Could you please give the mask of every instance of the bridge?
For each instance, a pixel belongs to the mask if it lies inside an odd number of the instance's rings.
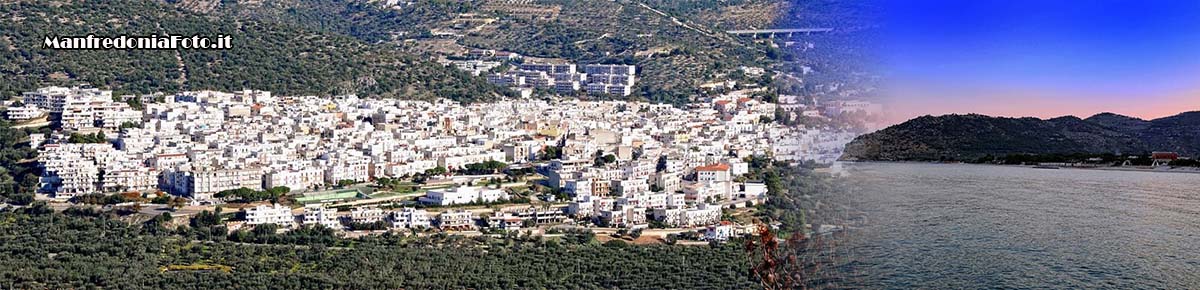
[[[773,38],[777,35],[786,35],[787,37],[791,37],[795,34],[810,35],[808,34],[826,33],[831,32],[834,28],[794,28],[790,29],[769,29],[747,30],[732,30],[726,31],[726,33],[736,35],[738,36],[751,35],[756,38],[761,36],[765,36],[769,38]]]

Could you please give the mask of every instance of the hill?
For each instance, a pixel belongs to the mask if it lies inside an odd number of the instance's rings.
[[[465,101],[496,96],[508,91],[486,83],[483,79],[406,54],[384,45],[374,45],[352,37],[283,23],[195,13],[159,1],[115,0],[99,5],[86,1],[5,1],[0,8],[0,30],[14,32],[0,39],[0,93],[10,96],[45,85],[86,82],[122,93],[147,93],[157,91],[262,89],[290,95],[351,93],[389,97],[422,98],[447,97]],[[232,35],[234,48],[228,50],[130,51],[114,50],[58,51],[40,48],[42,39],[47,36],[72,36],[93,34],[101,36],[157,34]]]
[[[766,67],[775,64],[767,52],[773,49],[766,41],[750,41],[725,34],[721,29],[764,27],[775,24],[790,1],[770,0],[604,1],[569,1],[557,0],[511,1],[484,0],[468,1],[418,1],[385,7],[384,1],[354,0],[295,0],[261,1],[170,0],[177,6],[213,15],[278,23],[350,36],[369,43],[393,43],[412,54],[433,58],[451,56],[472,48],[492,49],[516,52],[533,58],[582,63],[621,63],[639,65],[639,77],[636,95],[650,100],[681,103],[698,93],[700,84],[723,79],[736,74],[741,65]],[[758,78],[740,78],[742,82],[758,83]]]
[[[1014,154],[1072,154],[1076,153],[1095,154],[1138,154],[1151,151],[1175,151],[1187,156],[1200,154],[1200,112],[1188,112],[1177,115],[1148,121],[1110,113],[1099,114],[1085,119],[1069,116],[1050,119],[993,117],[975,114],[963,115],[922,116],[858,138],[847,145],[843,160],[945,160],[968,161],[988,155],[999,156]]]

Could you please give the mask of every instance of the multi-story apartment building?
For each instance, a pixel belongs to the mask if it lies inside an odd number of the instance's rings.
[[[436,226],[443,230],[464,230],[474,228],[476,216],[473,212],[465,210],[453,210],[439,214],[436,222]]]
[[[676,192],[681,190],[682,179],[679,172],[673,172],[665,171],[663,172],[659,172],[652,174],[650,180],[651,184],[659,189],[663,192],[671,193]]]
[[[650,191],[648,180],[643,178],[636,178],[632,179],[626,179],[612,180],[611,183],[612,194],[616,196],[632,196],[636,194],[646,193]]]
[[[550,74],[576,74],[576,65],[572,64],[560,64],[538,63],[526,63],[520,65],[519,68],[520,70],[531,71],[535,71],[544,72]]]
[[[67,199],[78,195],[103,192],[100,170],[108,161],[120,158],[120,153],[116,151],[108,144],[48,144],[39,149],[39,164],[43,168],[43,172],[39,179],[39,191],[51,194],[54,198]]]
[[[62,113],[65,106],[69,103],[85,103],[95,101],[112,100],[112,92],[97,89],[86,86],[81,86],[69,88],[52,86],[38,89],[37,91],[23,93],[22,96],[25,104],[31,104],[51,113]]]
[[[304,210],[303,225],[318,225],[333,229],[341,229],[342,227],[337,215],[337,208],[328,208],[321,204],[311,204],[305,206]]]
[[[430,219],[427,212],[422,209],[404,208],[399,211],[392,212],[392,224],[393,228],[403,228],[407,229],[420,228],[428,228],[431,226]]]
[[[382,221],[386,218],[385,212],[381,209],[374,207],[359,207],[352,210],[350,217],[351,221],[355,223],[372,223]]]
[[[302,166],[305,164],[296,164],[296,166],[283,166],[276,168],[270,169],[268,173],[263,177],[264,187],[269,188],[284,186],[294,190],[316,188],[325,184],[325,170],[315,166],[310,163],[306,166]]]
[[[158,189],[160,173],[159,169],[135,165],[125,165],[106,168],[103,175],[103,191],[108,192],[131,191],[139,191],[144,192],[153,191]]]
[[[277,204],[270,205],[259,205],[253,208],[245,209],[246,224],[250,225],[271,224],[275,224],[284,227],[291,227],[295,225],[295,217],[292,213],[290,208]]]
[[[694,208],[668,208],[654,209],[653,214],[655,219],[660,221],[669,226],[676,227],[693,227],[713,224],[719,222],[721,213],[720,207],[703,203]]]
[[[256,190],[262,190],[262,172],[260,168],[231,169],[200,168],[187,170],[166,172],[164,176],[165,185],[174,194],[188,197],[197,200],[212,200],[215,193],[226,190],[245,188]]]
[[[697,180],[699,182],[716,182],[729,181],[731,180],[730,173],[730,166],[727,164],[712,164],[714,165],[701,166],[696,168]]]
[[[33,104],[25,104],[21,106],[12,106],[7,108],[6,111],[7,119],[19,121],[32,119],[40,117],[46,114],[47,112]]]

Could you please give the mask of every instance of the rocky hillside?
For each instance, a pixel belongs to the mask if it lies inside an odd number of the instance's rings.
[[[163,0],[185,9],[197,7],[206,14],[276,23],[350,36],[368,43],[392,43],[405,48],[406,53],[432,58],[458,55],[470,47],[511,51],[535,58],[582,63],[621,63],[638,65],[639,75],[635,95],[652,101],[682,103],[698,93],[700,84],[736,76],[740,66],[767,67],[779,61],[767,57],[768,45],[725,34],[721,30],[770,27],[792,1],[779,0],[591,1],[544,0],[524,1],[484,0],[460,1],[403,1],[391,6],[384,5],[387,1],[357,0]],[[757,82],[759,78],[745,77],[737,80],[744,83]]]
[[[213,10],[204,3],[194,2],[180,7],[154,0],[115,0],[107,1],[0,1],[0,31],[12,32],[0,38],[0,95],[9,96],[50,84],[77,84],[83,82],[124,93],[213,89],[218,90],[262,89],[290,95],[308,94],[319,95],[352,93],[387,97],[418,98],[446,97],[464,101],[490,98],[509,91],[487,84],[485,80],[414,56],[403,54],[385,44],[375,44],[337,33],[266,20],[247,19],[198,12],[186,9]],[[187,35],[232,35],[233,50],[111,50],[61,51],[41,48],[42,38],[48,36],[75,36],[93,34],[100,36],[147,35],[164,33]]]
[[[1085,119],[1069,116],[1050,119],[993,117],[975,114],[963,115],[924,116],[857,138],[847,146],[843,160],[950,160],[967,161],[988,155],[999,156],[1012,154],[1137,153],[1152,151],[1175,151],[1187,156],[1200,155],[1200,112],[1188,112],[1177,115],[1148,121],[1110,113],[1099,114]]]

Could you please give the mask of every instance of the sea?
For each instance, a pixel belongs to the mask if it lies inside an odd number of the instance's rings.
[[[859,217],[848,228],[840,245],[842,258],[838,266],[847,281],[838,288],[905,289],[1200,289],[1200,174],[1072,169],[1041,169],[1015,166],[913,163],[856,163],[846,166],[852,177],[847,195]]]

